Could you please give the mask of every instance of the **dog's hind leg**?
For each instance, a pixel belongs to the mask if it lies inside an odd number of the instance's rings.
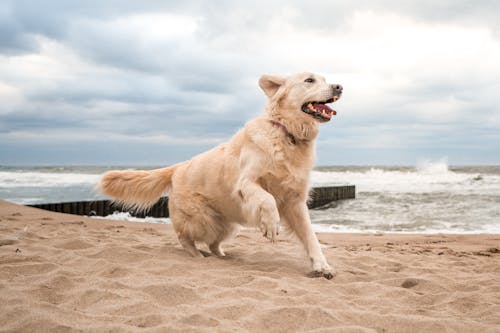
[[[212,242],[207,244],[211,252],[215,255],[220,257],[224,257],[226,255],[221,247],[221,242],[234,238],[239,233],[240,228],[236,223],[227,222],[221,225],[225,226],[220,231],[219,236]]]
[[[200,257],[209,255],[208,253],[197,249],[194,241],[206,243],[212,253],[218,256],[224,256],[225,254],[220,247],[220,243],[225,239],[229,231],[220,220],[220,214],[207,203],[208,201],[205,197],[198,193],[185,192],[181,194],[175,192],[170,194],[169,207],[172,222],[176,231],[179,241],[183,247],[194,257]]]
[[[221,241],[218,240],[213,243],[209,245],[209,248],[211,252],[215,255],[220,257],[224,257],[225,255],[225,254],[222,249],[220,243],[221,245]]]
[[[232,239],[237,236],[237,235],[240,230],[240,226],[234,222],[224,221],[219,221],[218,225],[222,226],[222,228],[218,230],[218,236],[215,240],[211,242],[207,242],[208,247],[213,254],[217,256],[222,257],[227,256],[224,252],[221,247],[221,243],[228,240]]]
[[[178,200],[178,195],[174,192],[172,192],[168,201],[170,216],[172,223],[178,239],[183,248],[187,251],[194,257],[203,257],[203,254],[197,249],[195,245],[196,235],[196,225],[193,225],[192,216],[187,212],[174,204]]]
[[[194,257],[198,257],[200,258],[204,257],[201,252],[197,249],[193,240],[183,237],[179,237],[179,241],[180,243],[183,247],[186,250]]]

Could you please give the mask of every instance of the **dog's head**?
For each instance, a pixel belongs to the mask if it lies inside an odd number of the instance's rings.
[[[289,77],[285,77],[268,75],[263,75],[258,83],[270,100],[270,104],[275,105],[280,109],[280,112],[297,112],[297,116],[310,117],[320,122],[328,122],[337,112],[325,104],[336,102],[341,96],[343,87],[338,84],[328,84],[324,77],[311,73],[301,73]]]

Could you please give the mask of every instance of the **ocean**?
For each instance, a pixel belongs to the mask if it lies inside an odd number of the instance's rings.
[[[500,233],[500,166],[449,166],[445,161],[431,163],[422,163],[417,166],[348,166],[318,167],[311,173],[312,186],[350,184],[356,185],[356,199],[335,202],[320,209],[310,210],[311,219],[315,230],[323,232],[384,232],[407,233]],[[21,204],[92,200],[104,198],[94,190],[101,174],[112,169],[140,169],[140,167],[62,166],[47,167],[43,166],[22,167],[0,166],[0,199]],[[168,223],[169,219],[137,219],[121,213],[109,217],[115,219]]]

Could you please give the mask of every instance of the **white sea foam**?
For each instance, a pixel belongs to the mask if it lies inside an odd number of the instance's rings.
[[[361,229],[353,227],[341,227],[330,224],[312,223],[314,232],[327,233],[356,233],[378,234],[382,233],[401,234],[473,234],[471,235],[480,234],[500,234],[500,227],[496,225],[485,226],[479,230],[470,230],[462,229],[444,228],[440,229],[436,228],[429,228],[421,230],[415,230],[411,229],[405,230],[383,230],[379,228],[367,229]]]
[[[356,199],[339,202],[331,208],[311,211],[311,217],[316,231],[331,232],[379,232],[464,233],[500,233],[500,175],[497,168],[483,174],[475,173],[476,168],[458,168],[466,171],[450,171],[445,159],[435,162],[421,161],[416,168],[356,168],[328,171],[313,171],[312,178],[313,185],[321,185],[337,183],[348,183],[356,185]]]
[[[437,192],[491,194],[500,194],[500,175],[483,175],[467,173],[454,172],[449,170],[447,164],[441,162],[433,164],[428,162],[420,165],[416,170],[386,170],[379,168],[373,168],[361,171],[313,171],[311,177],[312,182],[314,186],[333,184],[355,184],[357,192],[413,193],[428,193]]]
[[[77,185],[96,185],[100,176],[95,174],[71,173],[40,172],[32,172],[0,171],[0,187],[8,188],[25,187],[65,187]]]
[[[159,218],[151,217],[141,218],[133,217],[130,213],[126,212],[115,212],[112,214],[108,215],[104,217],[94,216],[92,216],[92,218],[99,219],[103,219],[119,221],[142,222],[155,223],[166,224],[170,224],[171,222],[170,218]]]
[[[327,232],[357,232],[486,233],[500,233],[500,166],[449,168],[445,160],[435,162],[422,161],[415,168],[405,167],[337,167],[313,172],[311,178],[313,185],[317,186],[333,184],[352,184],[356,186],[356,199],[337,202],[329,208],[310,211],[315,230]],[[94,189],[101,173],[109,169],[94,167],[52,168],[24,168],[18,169],[0,167],[0,199],[24,204],[48,202],[91,200],[101,199]],[[137,219],[125,213],[117,213],[106,218],[142,222],[169,223],[169,219]]]
[[[41,201],[44,199],[39,197],[35,198],[31,197],[24,198],[22,197],[18,198],[14,197],[7,201],[9,201],[23,205],[27,205]]]

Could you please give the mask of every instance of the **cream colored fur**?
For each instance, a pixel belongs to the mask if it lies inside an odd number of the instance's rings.
[[[323,77],[310,73],[302,73],[290,77],[262,76],[259,84],[269,98],[264,114],[250,121],[227,142],[188,161],[166,168],[149,171],[112,171],[105,174],[100,184],[103,193],[131,207],[146,208],[153,204],[168,190],[170,216],[180,243],[193,256],[202,257],[201,252],[195,247],[195,242],[205,242],[215,255],[224,256],[220,243],[234,235],[240,225],[260,227],[265,236],[273,241],[277,238],[280,220],[293,232],[304,246],[316,275],[331,278],[334,272],[324,257],[315,234],[313,233],[306,203],[309,189],[309,175],[315,160],[315,140],[319,130],[319,121],[300,110],[303,103],[310,101],[323,101],[341,95],[334,85],[327,84]],[[307,78],[313,78],[314,82],[307,82]]]

